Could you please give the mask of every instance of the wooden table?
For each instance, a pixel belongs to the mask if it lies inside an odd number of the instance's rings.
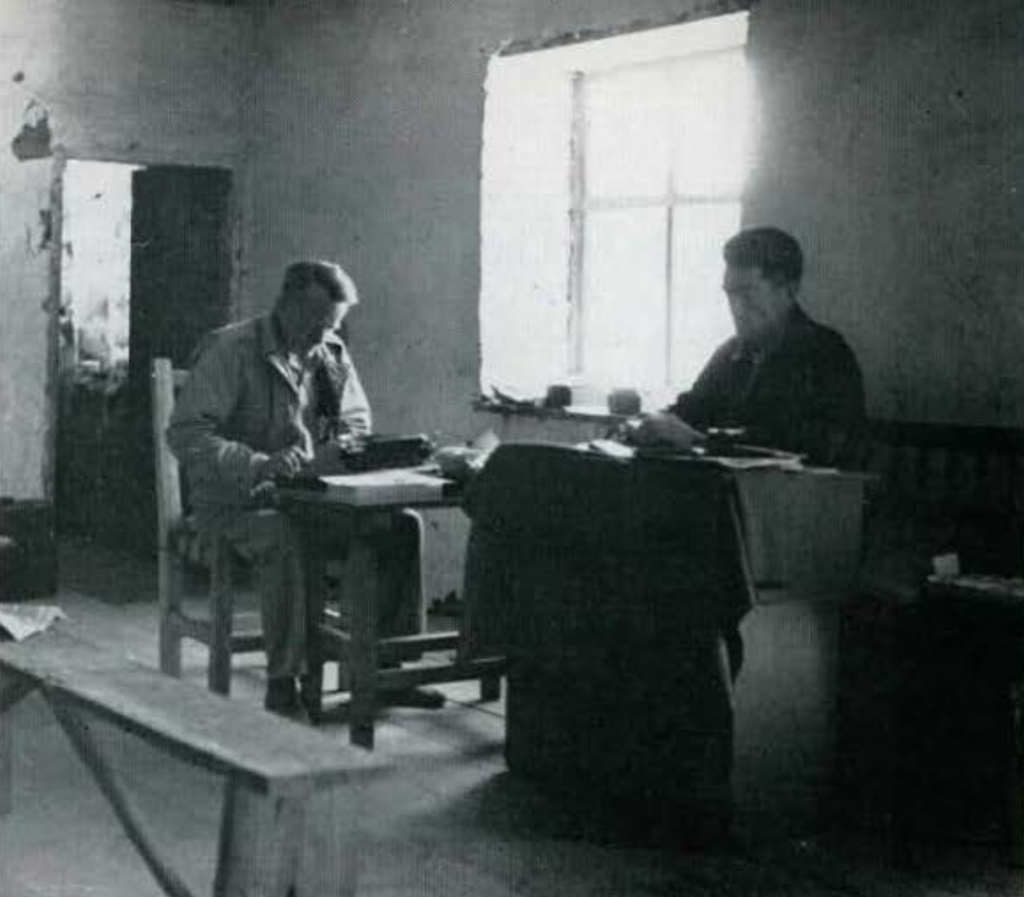
[[[309,658],[311,677],[318,682],[324,662],[336,659],[348,673],[350,733],[352,743],[372,750],[374,743],[374,722],[381,693],[409,690],[422,685],[479,678],[481,682],[481,700],[496,700],[500,694],[500,677],[505,667],[504,657],[464,658],[458,650],[462,634],[457,630],[430,633],[421,631],[409,635],[383,636],[378,632],[380,587],[377,572],[377,543],[405,510],[460,509],[462,497],[452,489],[436,499],[356,506],[328,492],[305,489],[280,489],[280,508],[295,519],[304,535],[309,588],[310,639]],[[351,602],[351,624],[346,627],[338,614],[326,606],[323,584],[325,564],[333,558],[309,544],[310,525],[325,520],[325,514],[347,532],[350,540],[345,565],[345,586]],[[455,651],[455,658],[448,662],[402,666],[403,661],[419,658],[424,652]]]

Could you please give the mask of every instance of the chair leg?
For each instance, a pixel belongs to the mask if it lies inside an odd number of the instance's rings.
[[[307,547],[306,568],[307,615],[306,622],[307,662],[308,670],[301,680],[301,699],[311,722],[315,725],[322,721],[322,711],[323,677],[325,658],[319,635],[319,627],[324,615],[326,580],[326,562],[318,551]]]
[[[233,613],[233,597],[230,570],[231,557],[221,539],[214,539],[211,547],[210,570],[210,594],[211,634],[209,648],[208,686],[211,691],[227,696],[230,691],[232,653],[231,648]]]
[[[487,675],[480,678],[480,702],[491,702],[499,700],[501,696],[501,677],[498,675]]]
[[[167,549],[161,549],[158,556],[159,634],[159,662],[161,673],[180,678],[182,654],[180,629],[176,623],[181,611],[182,573],[180,565]]]

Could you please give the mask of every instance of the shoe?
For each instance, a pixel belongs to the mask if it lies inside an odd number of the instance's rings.
[[[322,683],[319,676],[304,674],[299,678],[299,691],[298,702],[306,713],[311,723],[315,725],[321,721],[322,715]]]
[[[269,711],[280,714],[285,715],[300,708],[299,699],[294,676],[268,678],[264,701],[264,708]]]

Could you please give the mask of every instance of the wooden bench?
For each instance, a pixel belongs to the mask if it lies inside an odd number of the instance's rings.
[[[40,691],[81,759],[92,773],[127,834],[164,892],[172,897],[188,897],[192,893],[159,854],[136,804],[98,741],[90,734],[89,721],[98,718],[145,740],[171,755],[223,775],[225,784],[214,892],[219,897],[302,895],[297,884],[303,842],[311,836],[306,814],[310,796],[336,786],[365,782],[381,774],[383,767],[362,751],[347,748],[317,732],[176,680],[77,638],[58,627],[22,642],[0,642],[0,815],[11,811],[11,732],[3,713],[32,691]],[[332,893],[355,893],[355,874],[352,841],[332,845]]]

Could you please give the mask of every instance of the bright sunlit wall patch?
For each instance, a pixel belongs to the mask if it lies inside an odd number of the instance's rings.
[[[640,389],[648,407],[663,405],[689,386],[715,347],[733,332],[721,286],[721,245],[740,225],[743,189],[752,153],[754,103],[745,56],[747,12],[553,48],[493,57],[488,68],[483,147],[481,282],[481,389],[494,387],[537,397],[552,383],[569,383],[598,395],[620,386]]]

